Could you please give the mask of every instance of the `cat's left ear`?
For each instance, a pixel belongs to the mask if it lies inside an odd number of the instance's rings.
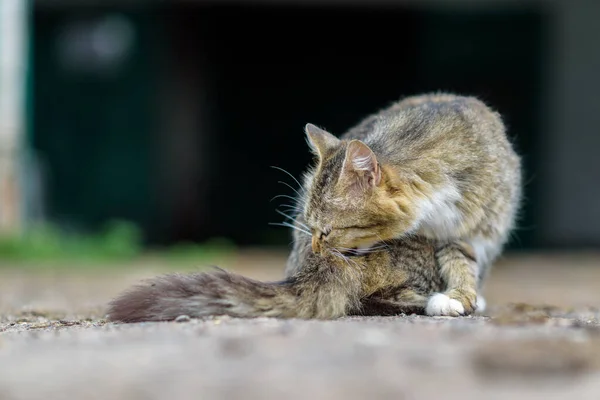
[[[380,185],[381,179],[381,170],[376,156],[368,146],[359,140],[351,140],[346,151],[343,169],[344,173],[351,174],[359,179],[363,179],[368,186],[373,187]]]
[[[336,137],[330,133],[310,123],[305,125],[305,132],[307,136],[308,141],[312,151],[322,159],[326,154],[334,149],[339,145],[341,141]]]

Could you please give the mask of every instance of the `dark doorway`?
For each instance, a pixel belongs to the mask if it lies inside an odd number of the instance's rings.
[[[534,141],[537,137],[543,31],[543,20],[540,10],[507,9],[503,12],[471,11],[454,8],[443,11],[410,7],[314,7],[192,7],[184,12],[197,18],[197,38],[202,44],[208,64],[211,119],[214,125],[213,176],[211,191],[211,219],[204,234],[229,236],[242,244],[289,243],[288,231],[267,226],[268,222],[283,219],[274,210],[278,202],[268,202],[276,194],[294,195],[293,191],[276,182],[291,179],[268,166],[282,166],[298,178],[310,160],[302,129],[306,122],[313,122],[339,135],[365,116],[403,96],[420,92],[444,90],[479,96],[503,114],[513,139],[521,152],[525,154],[526,179],[532,176],[535,162]],[[535,197],[535,182],[529,182],[521,226],[529,227],[535,223],[530,205]],[[518,232],[517,248],[533,246],[535,240],[531,229]]]
[[[172,4],[128,11],[131,20],[139,27],[139,40],[123,73],[99,79],[92,74],[73,76],[60,74],[51,39],[66,18],[82,18],[93,12],[88,8],[36,12],[36,82],[35,147],[46,157],[54,177],[50,183],[50,218],[63,220],[67,217],[92,227],[114,215],[141,224],[150,242],[200,241],[217,236],[229,237],[241,245],[285,245],[290,242],[288,230],[267,225],[283,218],[274,212],[279,201],[269,202],[277,194],[294,195],[293,191],[277,181],[292,183],[291,178],[269,166],[281,166],[298,178],[310,160],[302,129],[308,121],[340,134],[364,117],[403,96],[428,91],[450,91],[478,96],[503,114],[514,142],[525,157],[527,200],[520,225],[528,229],[535,226],[536,183],[534,178],[536,141],[539,136],[541,62],[545,31],[543,10],[509,6],[504,9],[445,7],[418,7],[413,3],[397,7],[236,5]],[[202,123],[187,125],[201,141],[189,140],[191,151],[196,153],[203,167],[182,176],[161,163],[160,153],[171,132],[157,121],[157,115],[181,111],[181,107],[160,109],[160,98],[169,75],[185,72],[178,85],[193,80],[193,104],[187,107],[188,118],[202,118]],[[519,230],[515,247],[526,248],[537,245],[532,229]],[[162,170],[162,181],[181,179],[177,193],[155,183]],[[163,202],[166,195],[177,199]],[[171,161],[178,162],[177,152]]]

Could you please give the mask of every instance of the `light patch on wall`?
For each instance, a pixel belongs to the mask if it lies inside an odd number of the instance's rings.
[[[135,41],[135,30],[130,20],[121,15],[112,14],[90,20],[78,20],[68,23],[62,30],[57,38],[57,54],[60,65],[69,73],[91,73],[101,75],[114,73],[123,67],[131,52]]]

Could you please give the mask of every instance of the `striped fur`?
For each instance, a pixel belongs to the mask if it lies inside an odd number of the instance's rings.
[[[279,282],[261,282],[221,270],[184,275],[172,274],[161,276],[142,283],[124,292],[110,303],[108,313],[109,320],[123,322],[160,321],[175,320],[178,316],[203,317],[217,315],[248,318],[259,317],[332,319],[348,315],[386,315],[406,313],[424,313],[429,294],[444,289],[435,260],[435,247],[428,239],[395,240],[384,250],[343,259],[331,255],[321,256],[310,251],[310,238],[304,235],[296,245],[302,264],[296,273]]]

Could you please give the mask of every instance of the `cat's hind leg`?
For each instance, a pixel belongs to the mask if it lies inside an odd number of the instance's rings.
[[[428,298],[404,286],[393,288],[389,288],[378,292],[362,299],[360,303],[360,308],[351,311],[348,315],[375,316],[393,316],[403,314],[414,314],[425,315],[425,309],[427,305]]]

